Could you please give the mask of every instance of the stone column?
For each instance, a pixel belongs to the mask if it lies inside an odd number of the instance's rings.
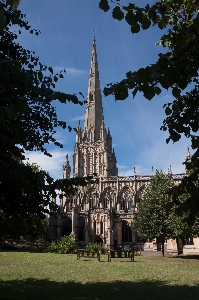
[[[109,249],[112,249],[113,247],[113,237],[112,222],[112,215],[111,213],[108,217],[107,224],[108,236],[107,245]]]
[[[107,241],[106,241],[108,249],[110,249],[111,240],[109,239],[111,239],[110,236],[110,217],[108,214],[107,219]]]
[[[85,220],[85,244],[87,245],[89,242],[89,230],[88,217],[86,217]]]
[[[118,238],[118,244],[120,244],[121,246],[122,242],[122,222],[121,219],[119,223],[118,221],[118,234],[117,232]]]
[[[75,209],[76,208],[72,207],[72,230],[71,235],[74,235],[75,233]]]
[[[110,249],[113,249],[113,231],[111,228],[110,233]]]
[[[131,226],[132,230],[132,242],[135,243],[136,243],[136,232],[135,225],[136,224],[132,223],[132,228]]]

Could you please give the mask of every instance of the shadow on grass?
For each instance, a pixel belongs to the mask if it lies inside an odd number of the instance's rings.
[[[16,246],[14,245],[1,244],[0,247],[0,252],[7,252],[5,251],[10,252],[22,252],[39,253],[44,253],[46,251],[46,247],[33,247],[25,245]]]
[[[187,300],[198,299],[199,290],[199,286],[189,286],[185,285],[177,286],[178,285],[168,286],[166,282],[158,281],[147,281],[131,282],[117,281],[109,283],[104,282],[83,284],[74,282],[54,282],[46,279],[42,280],[31,278],[28,279],[24,280],[0,281],[0,300],[32,300],[36,299],[60,300],[101,300],[128,300],[132,299],[137,300],[159,299],[164,300],[185,299]]]
[[[175,258],[186,259],[192,259],[199,260],[199,255],[183,255],[185,256],[182,255],[180,256],[175,256]]]

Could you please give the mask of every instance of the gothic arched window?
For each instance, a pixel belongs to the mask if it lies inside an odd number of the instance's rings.
[[[93,101],[93,93],[89,93],[89,100],[92,101]]]
[[[91,144],[92,140],[92,133],[93,132],[89,131],[88,136],[88,142],[90,142]]]

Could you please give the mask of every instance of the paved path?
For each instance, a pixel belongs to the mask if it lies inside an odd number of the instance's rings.
[[[162,251],[155,251],[151,250],[153,251],[147,250],[149,251],[141,251],[141,255],[144,256],[162,256]],[[165,256],[168,255],[166,250],[165,252]],[[139,254],[139,251],[138,252]]]

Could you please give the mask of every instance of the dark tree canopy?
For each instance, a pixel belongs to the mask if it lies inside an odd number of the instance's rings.
[[[199,2],[196,0],[166,0],[158,1],[151,5],[140,7],[132,3],[126,6],[122,5],[122,0],[115,1],[107,0],[101,0],[99,3],[100,8],[106,12],[112,9],[112,17],[120,21],[124,21],[128,23],[132,34],[136,34],[143,30],[150,30],[151,27],[156,26],[161,30],[164,29],[164,33],[157,44],[165,48],[165,52],[159,54],[156,62],[138,70],[128,70],[124,79],[116,83],[111,83],[103,90],[106,96],[113,94],[116,100],[123,100],[127,98],[131,92],[134,99],[138,91],[142,93],[146,99],[150,100],[161,93],[163,89],[171,90],[173,97],[173,101],[164,106],[166,116],[161,129],[169,132],[169,136],[166,142],[172,141],[176,142],[180,139],[182,135],[191,139],[191,147],[195,151],[190,161],[185,162],[188,171],[192,170],[192,176],[186,176],[181,185],[181,189],[176,190],[175,195],[176,199],[184,190],[188,190],[191,199],[187,200],[187,207],[190,211],[190,216],[198,215],[199,209],[199,196],[197,184],[199,173],[199,137],[198,133],[199,127],[199,82],[198,78],[199,62]]]
[[[66,123],[62,121],[58,120],[55,108],[52,104],[52,100],[57,100],[64,104],[69,100],[76,104],[83,104],[78,100],[77,96],[55,91],[55,85],[59,78],[63,78],[64,70],[58,74],[54,74],[53,69],[42,64],[41,63],[35,53],[25,49],[17,43],[17,37],[20,32],[16,33],[11,28],[12,25],[17,25],[33,34],[39,35],[38,31],[32,29],[20,11],[14,10],[9,6],[3,5],[4,1],[0,1],[6,16],[7,25],[5,29],[1,31],[0,40],[0,75],[1,87],[0,91],[1,99],[0,115],[1,125],[1,140],[6,149],[10,149],[13,153],[18,151],[20,145],[23,150],[39,150],[49,155],[45,147],[47,143],[51,142],[58,146],[63,146],[55,140],[54,135],[56,127],[66,128]]]
[[[0,0],[0,113],[0,139],[1,143],[0,156],[0,232],[4,222],[8,222],[12,218],[28,218],[30,214],[35,216],[44,217],[46,213],[52,213],[56,210],[56,206],[52,201],[52,197],[56,197],[55,189],[60,189],[66,193],[70,193],[73,189],[74,185],[82,184],[83,186],[87,181],[83,178],[78,178],[54,181],[47,172],[23,162],[25,151],[41,151],[46,155],[51,156],[46,147],[47,143],[52,143],[57,146],[63,147],[54,137],[57,127],[66,128],[66,123],[58,119],[53,101],[56,100],[64,104],[69,101],[75,104],[83,104],[74,93],[73,95],[57,91],[55,89],[57,80],[63,77],[65,70],[55,75],[52,67],[48,67],[42,64],[34,52],[29,51],[18,44],[17,38],[21,31],[15,27],[22,28],[32,34],[38,35],[39,31],[32,29],[25,17],[19,10],[15,9],[20,1],[16,0]],[[3,17],[5,24],[1,22]],[[73,129],[68,125],[69,130]]]

